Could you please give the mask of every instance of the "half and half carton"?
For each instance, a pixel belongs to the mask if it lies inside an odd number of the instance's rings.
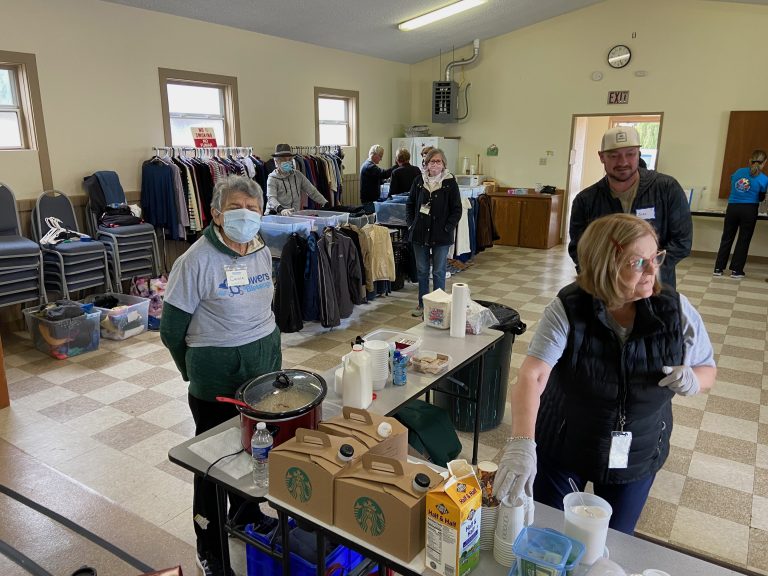
[[[425,565],[443,576],[461,576],[470,572],[479,563],[482,494],[480,485],[472,467],[464,460],[455,460],[448,463],[449,477],[445,482],[429,491],[426,500],[426,538]]]
[[[269,492],[277,498],[328,524],[333,524],[334,505],[333,500],[335,478],[343,471],[367,452],[365,445],[353,438],[334,436],[315,430],[297,428],[295,437],[273,448],[269,455]],[[338,457],[339,449],[344,444],[350,444],[354,449],[354,456],[350,462],[341,462]]]
[[[352,437],[364,444],[370,453],[405,461],[408,453],[408,430],[404,425],[394,418],[373,414],[367,410],[344,406],[341,414],[318,424],[318,430],[332,435]]]
[[[409,562],[424,549],[425,498],[427,493],[414,487],[414,478],[421,472],[429,478],[429,487],[438,486],[443,480],[442,476],[424,464],[415,464],[367,453],[360,461],[337,476],[335,486],[335,506],[334,517],[336,526],[405,562]]]

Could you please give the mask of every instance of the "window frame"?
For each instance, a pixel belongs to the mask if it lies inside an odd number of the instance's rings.
[[[6,71],[9,73],[12,103],[10,105],[0,103],[0,113],[6,113],[10,112],[15,114],[19,133],[19,138],[20,142],[19,146],[4,146],[0,145],[0,150],[21,150],[27,148],[27,140],[25,116],[20,95],[21,91],[19,83],[19,76],[18,65],[0,63],[0,71]]]
[[[235,77],[188,71],[158,68],[160,87],[165,146],[172,146],[171,114],[169,109],[167,84],[211,87],[220,89],[223,101],[224,123],[225,130],[224,141],[217,144],[221,146],[240,146],[240,129],[237,78]],[[175,114],[174,117],[203,118],[207,115],[185,114]]]
[[[20,119],[20,128],[22,136],[22,147],[6,148],[0,148],[0,154],[13,153],[37,153],[42,185],[44,190],[53,189],[53,183],[50,157],[47,140],[36,58],[35,54],[0,50],[0,66],[12,69],[16,78],[16,93]]]
[[[359,165],[360,152],[359,143],[359,92],[355,91],[321,87],[314,87],[315,139],[315,144],[320,146],[320,133],[319,98],[330,99],[343,100],[347,103],[346,110],[347,108],[348,144],[342,148],[354,149],[355,159],[355,166]],[[339,122],[330,122],[327,124],[342,124]]]

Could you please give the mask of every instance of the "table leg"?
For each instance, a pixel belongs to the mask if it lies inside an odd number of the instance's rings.
[[[217,508],[217,512],[219,524],[219,532],[222,564],[226,567],[230,566],[230,562],[228,542],[228,535],[226,530],[227,518],[227,499],[228,501],[226,490],[220,485],[216,483]]]
[[[281,509],[280,509],[278,510],[279,526],[281,535],[282,555],[282,572],[283,576],[290,576],[290,561],[289,538],[288,513]]]
[[[484,381],[484,359],[485,353],[479,357],[478,378],[478,383],[476,387],[475,408],[475,416],[472,460],[472,465],[477,465],[477,457],[480,431],[481,415],[481,404],[482,392]]]

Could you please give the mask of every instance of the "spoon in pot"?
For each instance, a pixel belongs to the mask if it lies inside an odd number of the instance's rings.
[[[594,518],[595,516],[586,504],[583,498],[582,492],[580,491],[575,482],[570,476],[568,480],[573,492],[577,494],[580,501],[582,507],[584,511],[589,517]]]
[[[251,407],[246,403],[242,401],[233,398],[221,396],[216,396],[216,400],[220,402],[235,404],[236,405],[243,408],[250,409]]]

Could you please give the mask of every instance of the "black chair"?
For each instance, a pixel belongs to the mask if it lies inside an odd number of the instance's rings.
[[[64,299],[70,299],[70,292],[102,285],[107,292],[113,290],[108,265],[106,248],[103,242],[87,237],[82,241],[74,209],[68,197],[59,191],[53,190],[44,192],[39,196],[32,212],[32,232],[39,241],[43,255],[45,288],[58,290]]]
[[[108,204],[126,204],[124,192],[115,172],[101,171],[84,179],[84,187],[88,196],[88,202],[86,210],[87,218],[87,228],[91,236],[103,242],[107,251],[107,257],[113,273],[113,283],[116,291],[122,292],[122,280],[128,280],[136,276],[157,276],[159,272],[159,250],[154,228],[151,224],[145,223],[134,225],[110,227],[100,224],[100,218]],[[105,192],[104,187],[109,187]]]
[[[48,302],[43,280],[43,271],[42,254],[37,243],[22,236],[15,196],[7,185],[0,183],[0,306],[19,304],[37,299],[40,304]]]

